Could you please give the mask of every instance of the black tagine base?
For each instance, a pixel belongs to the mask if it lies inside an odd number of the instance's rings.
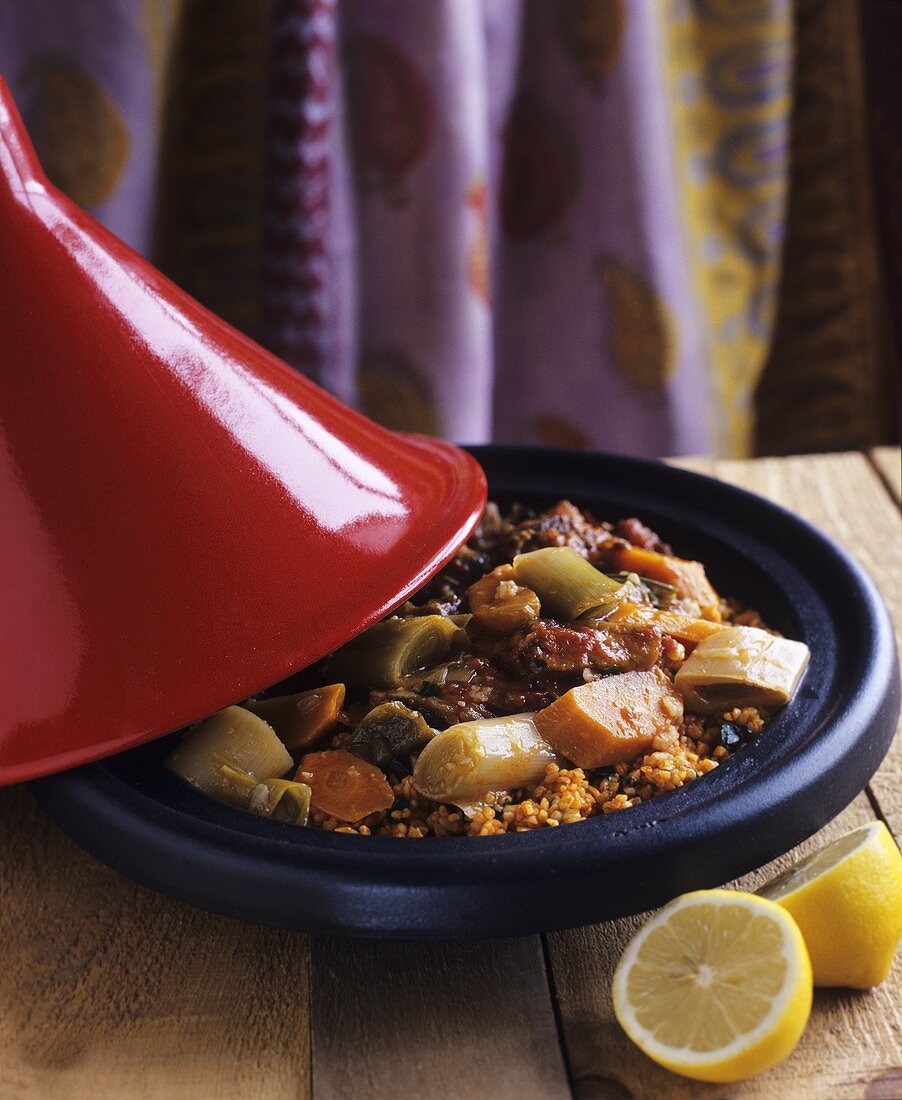
[[[759,609],[769,625],[810,645],[812,661],[796,697],[753,743],[704,778],[635,808],[564,827],[493,837],[408,840],[340,835],[283,825],[220,804],[185,786],[160,766],[166,744],[153,744],[31,784],[41,806],[74,841],[120,873],[180,900],[214,911],[267,924],[317,932],[413,939],[506,936],[570,927],[644,911],[688,890],[716,886],[765,863],[808,837],[843,809],[865,786],[889,748],[900,706],[899,668],[893,634],[885,607],[867,575],[836,544],[802,520],[752,494],[702,476],[639,459],[547,449],[490,446],[472,449],[487,471],[492,499],[541,507],[565,497],[607,519],[637,515],[660,532],[679,555],[703,560],[716,587]]]

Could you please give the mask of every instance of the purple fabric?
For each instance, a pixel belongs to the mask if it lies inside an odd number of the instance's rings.
[[[437,433],[466,442],[492,439],[588,446],[651,455],[710,451],[717,404],[705,318],[690,288],[689,257],[670,110],[664,21],[657,4],[608,0],[275,0],[272,9],[272,74],[263,299],[266,341],[289,362],[389,426]],[[0,8],[0,63],[29,122],[80,200],[118,234],[141,250],[149,249],[172,5],[166,0],[7,0]],[[680,0],[680,18],[722,21],[721,8],[767,19],[770,0]],[[91,156],[88,184],[79,191],[79,155]],[[68,147],[64,118],[81,128]],[[750,384],[737,400],[751,401]]]

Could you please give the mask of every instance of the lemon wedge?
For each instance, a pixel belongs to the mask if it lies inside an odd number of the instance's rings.
[[[766,1070],[788,1056],[795,1047],[808,1020],[812,1001],[812,971],[803,938],[794,920],[779,906],[756,895],[724,890],[709,890],[684,894],[657,912],[629,943],[615,971],[613,986],[614,1013],[627,1034],[650,1058],[672,1071],[698,1080],[723,1083],[740,1080]]]
[[[869,988],[886,978],[902,931],[902,856],[884,822],[874,822],[849,833],[828,844],[761,888],[758,894],[773,901],[790,913],[802,931],[810,955],[815,985]]]

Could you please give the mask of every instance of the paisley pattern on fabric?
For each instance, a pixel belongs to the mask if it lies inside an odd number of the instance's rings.
[[[432,386],[428,378],[419,368],[415,367],[402,351],[389,348],[368,348],[364,352],[360,362],[357,379],[359,407],[363,413],[384,426],[393,430],[417,432],[430,435],[439,435],[441,431]]]
[[[549,413],[534,416],[527,426],[527,433],[542,445],[572,449],[589,449],[592,445],[592,440],[583,430],[566,418]]]
[[[862,5],[856,0],[146,0],[0,0],[0,62],[53,180],[206,305],[340,397],[388,424],[472,442],[523,440],[651,455],[856,448],[892,438],[884,279],[900,284],[897,49],[902,2]],[[873,110],[865,95],[876,77],[873,55],[862,72],[861,24],[874,26],[890,98]],[[875,230],[870,136],[876,138],[881,230]]]
[[[400,182],[424,156],[429,146],[434,124],[434,113],[432,97],[427,81],[411,59],[388,41],[371,34],[360,33],[352,37],[345,45],[346,78],[349,96],[351,134],[359,168],[366,187],[386,190],[390,196],[396,193]]]
[[[769,358],[757,390],[756,447],[768,453],[864,448],[888,431],[893,406],[881,343],[884,320],[880,313],[877,227],[872,207],[869,136],[862,106],[864,95],[857,0],[840,0],[826,5],[819,0],[797,0],[797,89],[794,143],[798,151],[792,162],[788,220],[779,303]]]
[[[529,238],[541,234],[562,220],[574,195],[576,175],[574,152],[567,134],[565,123],[534,95],[525,93],[520,96],[512,106],[504,132],[504,159],[500,189],[501,219],[505,233],[511,238]]]
[[[478,297],[487,304],[490,302],[490,257],[488,193],[485,179],[480,177],[468,189],[466,200],[467,205],[474,215],[475,223],[475,232],[469,251],[467,265],[469,283],[471,288]]]
[[[789,0],[678,0],[667,5],[664,46],[669,62],[671,118],[676,140],[677,167],[695,297],[701,306],[708,336],[709,420],[715,453],[740,456],[749,452],[753,427],[752,397],[766,360],[772,335],[786,204],[793,30]]]
[[[647,279],[610,258],[602,258],[597,265],[605,291],[609,351],[610,359],[621,376],[638,389],[655,389],[661,387],[670,375],[674,364],[676,340],[673,321],[666,306]]]
[[[583,76],[588,80],[597,82],[611,71],[618,61],[624,35],[627,12],[624,0],[558,0],[558,17],[562,44]]]
[[[23,103],[23,115],[43,165],[51,181],[78,203],[88,207],[103,202],[115,189],[125,166],[129,151],[129,135],[115,103],[94,78],[70,59],[56,54],[45,54],[30,58],[22,74],[22,81],[29,98]]]
[[[704,82],[720,102],[736,107],[760,106],[781,95],[790,75],[789,69],[792,60],[789,40],[764,40],[753,44],[742,43],[733,48],[728,48],[711,58]]]
[[[774,8],[772,0],[692,0],[693,13],[705,19],[716,22],[728,23],[735,26],[751,23],[767,23],[773,18]]]

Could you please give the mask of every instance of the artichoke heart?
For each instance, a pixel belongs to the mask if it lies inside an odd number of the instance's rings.
[[[235,777],[243,771],[255,776],[282,776],[292,767],[292,758],[272,728],[260,717],[239,706],[229,706],[206,719],[190,730],[183,740],[165,762],[166,768],[194,787],[215,798],[237,805],[245,805],[247,792]]]
[[[465,805],[480,801],[490,792],[515,789],[535,782],[544,776],[546,767],[557,760],[557,756],[536,729],[533,712],[459,723],[437,734],[423,749],[414,767],[413,784],[417,791],[431,800]]]
[[[431,740],[435,732],[426,722],[422,715],[412,710],[399,701],[390,701],[377,706],[365,715],[353,733],[347,746],[349,751],[381,767],[387,765],[393,758],[402,759],[421,748]]]
[[[770,710],[785,704],[791,699],[808,664],[810,652],[804,643],[775,636],[762,629],[742,626],[723,627],[700,642],[678,671],[674,682],[688,709],[703,713],[715,711],[725,706],[755,706]]]
[[[563,620],[574,620],[588,613],[597,614],[615,604],[627,590],[624,585],[601,572],[571,547],[546,547],[516,556],[513,562],[513,570],[516,583],[538,595],[543,612]]]
[[[247,808],[252,812],[278,820],[301,826],[306,825],[309,814],[311,798],[311,788],[304,783],[281,779],[268,779],[259,781],[249,793]]]
[[[426,615],[411,617],[392,617],[377,623],[337,651],[332,658],[331,668],[337,679],[351,686],[371,689],[393,687],[406,675],[414,671],[437,663],[448,656],[452,644],[459,632],[459,626],[443,615]]]

